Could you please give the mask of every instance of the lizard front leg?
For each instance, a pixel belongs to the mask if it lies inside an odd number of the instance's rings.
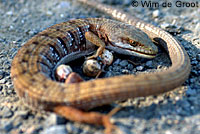
[[[85,33],[85,38],[89,41],[100,48],[97,49],[97,52],[93,55],[87,58],[87,59],[91,59],[96,58],[102,54],[104,49],[105,49],[105,42],[102,41],[98,36],[93,33],[89,31]]]

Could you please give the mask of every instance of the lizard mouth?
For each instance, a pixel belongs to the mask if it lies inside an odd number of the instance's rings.
[[[127,54],[141,57],[148,58],[154,58],[156,56],[157,52],[157,50],[154,50],[146,48],[147,49],[140,47],[136,47],[126,43],[127,44],[121,43],[110,43],[111,46],[110,49],[116,49],[113,51],[116,51],[123,54]]]

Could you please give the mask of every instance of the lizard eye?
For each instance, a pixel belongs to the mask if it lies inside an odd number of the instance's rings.
[[[136,45],[137,47],[137,43],[135,41],[131,40],[129,40],[130,44],[131,45],[135,47]]]
[[[134,41],[132,40],[130,40],[131,45]]]

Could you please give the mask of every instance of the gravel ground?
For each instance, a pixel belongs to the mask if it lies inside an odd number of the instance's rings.
[[[104,113],[108,113],[115,105],[121,105],[124,107],[117,114],[112,117],[112,121],[126,133],[141,134],[200,134],[200,45],[200,7],[178,7],[174,6],[166,8],[162,7],[143,7],[140,5],[136,7],[131,6],[131,0],[115,0],[106,1],[100,0],[101,2],[121,8],[133,15],[164,29],[169,32],[177,38],[185,48],[188,53],[191,60],[192,68],[191,74],[189,78],[184,84],[173,91],[161,95],[142,98],[130,99],[123,102],[117,102],[110,105],[101,107],[93,110]],[[32,110],[24,106],[15,93],[10,76],[10,69],[12,60],[15,54],[25,42],[39,32],[54,24],[76,18],[95,17],[108,17],[102,13],[73,1],[51,0],[47,1],[35,0],[0,0],[0,87],[0,134],[6,133],[15,134],[19,133],[34,134],[91,134],[99,134],[103,132],[103,127],[96,126],[78,123],[69,121],[62,118],[53,113],[45,113]],[[155,71],[161,68],[166,68],[171,65],[168,56],[160,49],[158,56],[154,59],[149,61],[144,59],[132,58],[127,61],[127,57],[115,54],[115,61],[110,67],[106,68],[102,77],[107,77],[115,75],[143,72]],[[81,65],[74,65],[75,70]],[[190,0],[190,2],[198,2],[198,0]],[[173,3],[173,0],[165,0]],[[160,0],[153,0],[155,2]]]

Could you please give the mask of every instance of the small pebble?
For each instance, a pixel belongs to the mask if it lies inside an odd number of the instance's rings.
[[[190,78],[190,82],[193,83],[197,80],[194,78]]]
[[[136,67],[137,71],[141,71],[145,68],[142,66],[138,66]]]
[[[198,62],[199,61],[200,63],[200,54],[197,54],[196,58]]]
[[[64,14],[60,14],[60,17],[63,18],[64,16]]]
[[[1,112],[2,112],[2,117],[5,118],[9,118],[13,116],[13,112],[7,107],[5,106]]]
[[[191,104],[186,100],[182,100],[183,102],[182,101],[181,105],[184,111],[187,111],[185,112],[190,113],[190,108]]]
[[[10,62],[9,61],[5,61],[3,64],[3,67],[6,69],[10,69]]]
[[[196,95],[196,90],[189,88],[188,89],[186,92],[187,95],[191,96]]]
[[[199,73],[195,70],[191,70],[191,73],[195,76],[199,75],[197,74]]]
[[[3,77],[4,78],[5,73],[3,72],[5,71],[0,70],[0,81]]]
[[[108,69],[110,71],[112,71],[113,67],[114,66],[109,66]]]
[[[0,84],[5,84],[7,81],[5,78],[4,79],[0,79]]]
[[[53,113],[49,115],[45,121],[48,125],[61,125],[66,123],[66,119],[62,117],[57,115],[54,113]]]
[[[10,25],[9,28],[9,30],[13,30],[14,28],[14,26]]]
[[[198,72],[199,70],[200,72],[200,65],[199,63],[196,67]]]
[[[122,73],[125,74],[129,74],[129,70],[125,69],[122,69]]]
[[[158,10],[153,11],[153,15],[152,13],[153,18],[155,18],[159,17],[160,13],[160,11]]]
[[[68,134],[67,130],[66,129],[65,125],[55,125],[57,126],[53,126],[49,128],[45,129],[40,133],[42,134]]]
[[[21,22],[23,24],[26,22],[22,19]]]
[[[193,105],[199,105],[198,101],[197,100],[196,96],[190,96],[189,98],[188,96],[188,101]]]
[[[121,0],[117,0],[111,1],[113,0],[110,1],[106,0],[102,0],[105,2],[103,3],[107,3],[111,5],[122,5],[123,3],[123,1]]]
[[[121,66],[115,66],[111,69],[116,72],[120,72],[121,70]]]
[[[119,66],[126,67],[128,65],[128,61],[126,60],[122,60],[119,64],[121,65]]]
[[[13,127],[13,122],[11,121],[7,121],[9,122],[4,122],[6,123],[2,124],[2,126],[4,130],[4,131],[9,132],[12,128],[13,130],[14,125]]]
[[[198,61],[196,60],[192,60],[191,63],[191,65],[197,65],[198,63]]]
[[[132,64],[128,64],[127,69],[132,70],[133,70],[133,65]]]
[[[170,131],[168,130],[164,133],[167,134],[174,134]]]
[[[29,114],[29,112],[27,111],[19,111],[15,112],[15,115],[13,116],[18,117],[22,120],[26,120],[28,118]]]
[[[58,8],[70,8],[70,3],[66,1],[61,1],[59,5],[58,4]]]
[[[30,35],[34,35],[38,33],[36,30],[33,29],[26,32]]]
[[[67,131],[71,133],[79,134],[80,132],[80,131],[76,126],[71,124],[72,123],[67,123],[66,126]]]
[[[47,11],[46,13],[48,16],[52,16],[53,14],[53,12],[51,11]]]
[[[109,77],[113,76],[113,72],[112,71],[108,71],[107,73],[106,71],[105,77]]]
[[[146,66],[149,68],[152,68],[153,66],[153,62],[151,60],[146,62]]]
[[[165,29],[169,27],[171,25],[167,23],[164,23],[160,25],[162,29]]]
[[[119,59],[118,59],[112,64],[115,66],[120,64],[121,60]]]
[[[13,15],[13,12],[11,11],[9,11],[5,14],[8,15]]]

